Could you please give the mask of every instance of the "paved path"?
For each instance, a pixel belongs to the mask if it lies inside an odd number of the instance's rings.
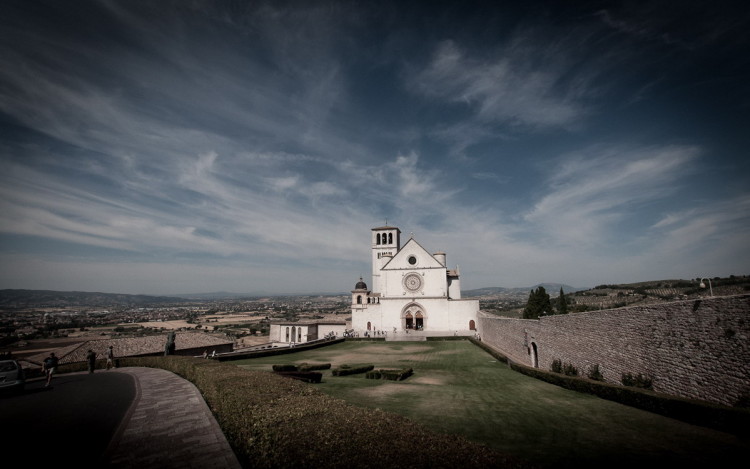
[[[136,397],[115,435],[105,455],[111,467],[144,469],[151,468],[216,468],[239,469],[240,465],[216,421],[196,387],[191,383],[168,371],[158,369],[133,367],[116,369],[120,373],[128,373],[136,379]]]
[[[198,390],[192,383],[167,370],[136,367],[126,367],[108,371],[98,370],[94,373],[70,373],[55,375],[50,388],[44,388],[44,380],[34,379],[29,381],[24,392],[0,397],[0,421],[3,425],[3,447],[35,467],[54,467],[60,465],[72,465],[78,469],[110,467],[119,468],[156,469],[191,468],[240,469],[240,465],[216,421]]]

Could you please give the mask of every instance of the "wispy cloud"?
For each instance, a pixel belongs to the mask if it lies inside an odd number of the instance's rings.
[[[557,164],[549,169],[549,176],[546,187],[550,188],[524,217],[536,229],[563,244],[585,243],[594,246],[605,244],[606,233],[619,229],[620,224],[626,217],[639,226],[642,222],[637,220],[642,206],[662,199],[672,194],[679,188],[680,180],[691,171],[689,163],[699,157],[700,151],[697,147],[673,146],[629,147],[625,146],[611,147],[596,146],[587,150],[562,156]]]
[[[533,128],[567,127],[575,124],[588,113],[586,105],[582,100],[584,92],[573,88],[563,79],[570,70],[562,57],[554,55],[522,39],[518,39],[488,57],[476,57],[463,50],[454,41],[446,40],[439,45],[427,67],[412,77],[411,86],[417,91],[427,96],[441,98],[453,103],[466,105],[481,122],[506,123]]]

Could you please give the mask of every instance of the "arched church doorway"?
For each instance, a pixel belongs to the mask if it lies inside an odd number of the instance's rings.
[[[537,345],[534,341],[533,343],[532,341],[530,353],[531,351],[531,357],[532,367],[537,368],[538,368],[538,352]]]
[[[410,303],[403,308],[401,313],[402,323],[402,327],[407,330],[409,329],[416,330],[421,330],[425,329],[427,316],[422,306],[417,303]]]
[[[470,320],[469,323],[469,330],[476,330],[475,322],[474,320]]]
[[[414,327],[414,318],[411,313],[412,312],[407,312],[405,318],[405,329],[413,329]]]

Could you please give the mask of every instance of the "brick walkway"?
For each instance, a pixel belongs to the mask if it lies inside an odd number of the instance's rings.
[[[127,367],[115,371],[132,375],[136,380],[137,395],[107,451],[106,455],[111,467],[144,469],[153,468],[218,468],[237,469],[241,467],[219,426],[199,392],[193,384],[171,372],[159,369]]]

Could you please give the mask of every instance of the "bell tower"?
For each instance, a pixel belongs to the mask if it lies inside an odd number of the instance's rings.
[[[380,272],[382,268],[400,249],[400,230],[396,227],[386,225],[384,226],[372,229],[372,292],[379,293],[383,291]]]

